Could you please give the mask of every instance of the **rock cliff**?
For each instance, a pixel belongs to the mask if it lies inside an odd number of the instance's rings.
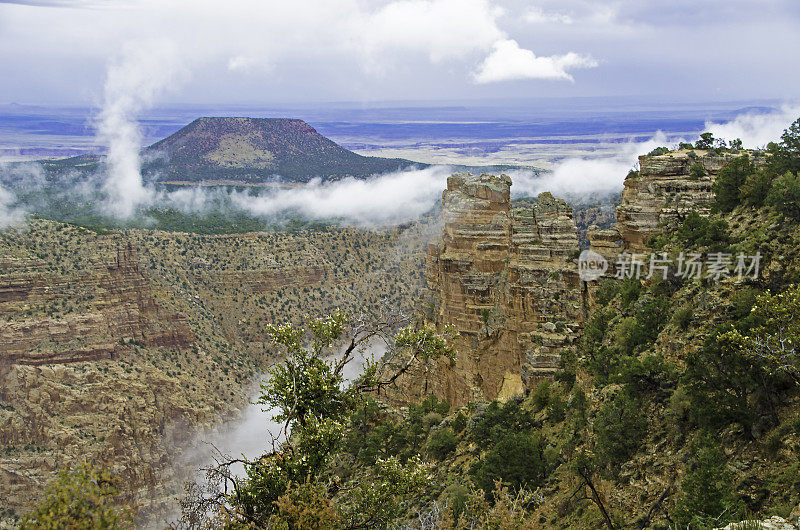
[[[440,240],[429,245],[426,266],[427,294],[423,310],[424,318],[439,327],[452,324],[460,334],[457,345],[459,353],[453,366],[444,361],[431,368],[420,367],[400,380],[397,399],[412,400],[429,393],[434,393],[457,405],[476,400],[504,399],[523,392],[538,378],[552,374],[558,363],[560,349],[571,346],[584,318],[581,289],[573,259],[579,247],[571,208],[563,201],[543,192],[534,205],[512,209],[510,198],[511,181],[507,176],[473,175],[466,173],[450,176],[443,198],[443,228]]]
[[[129,241],[116,240],[104,263],[83,272],[78,280],[70,275],[46,270],[43,261],[8,258],[0,263],[0,318],[8,321],[0,327],[1,362],[9,364],[42,365],[112,358],[125,353],[125,343],[137,342],[147,346],[159,346],[182,349],[191,345],[195,340],[183,314],[166,311],[154,300],[150,280],[140,271],[136,251]],[[68,299],[83,301],[81,311],[65,309]],[[43,315],[33,314],[32,307],[46,308]],[[19,318],[27,313],[31,316]]]
[[[763,159],[763,154],[757,151],[745,151],[717,153],[713,151],[687,150],[678,150],[659,155],[645,155],[639,157],[639,171],[630,173],[625,180],[621,203],[616,210],[617,228],[628,252],[640,252],[644,250],[647,240],[694,209],[702,215],[708,215],[714,198],[712,186],[718,172],[734,159],[747,154],[757,166]]]
[[[582,282],[577,273],[578,238],[572,209],[565,201],[543,192],[535,203],[520,202],[524,206],[513,208],[510,201],[511,180],[507,176],[473,175],[467,173],[450,176],[443,195],[442,232],[439,240],[429,245],[426,269],[427,294],[421,308],[424,319],[440,328],[451,324],[460,334],[457,345],[458,354],[454,365],[443,361],[433,366],[420,366],[400,380],[398,393],[390,397],[399,401],[415,400],[431,392],[455,405],[481,400],[504,399],[527,390],[540,378],[554,374],[562,353],[574,347],[598,282]],[[639,158],[640,170],[627,175],[621,203],[616,209],[617,224],[609,228],[590,227],[586,232],[591,248],[609,261],[608,275],[612,275],[619,252],[645,253],[648,239],[681,219],[692,210],[708,216],[714,199],[712,185],[719,171],[737,157],[749,154],[756,165],[763,162],[763,155],[753,151],[727,152],[681,150],[659,155],[646,155]]]

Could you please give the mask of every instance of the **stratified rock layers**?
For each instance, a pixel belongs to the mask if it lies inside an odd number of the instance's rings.
[[[631,173],[625,180],[621,203],[617,208],[617,227],[625,248],[630,252],[642,252],[649,238],[663,231],[665,227],[694,210],[704,216],[709,214],[714,198],[712,186],[719,171],[734,159],[748,154],[757,166],[764,160],[756,151],[723,152],[686,150],[679,150],[660,155],[639,156],[640,169],[638,173]]]
[[[110,358],[124,350],[122,344],[133,341],[152,346],[183,348],[192,344],[195,338],[182,314],[165,311],[153,298],[151,282],[139,270],[136,252],[132,245],[122,243],[115,256],[108,264],[83,275],[79,283],[84,298],[90,302],[87,310],[46,318],[19,319],[18,315],[30,304],[50,304],[56,306],[71,295],[70,290],[76,279],[50,272],[37,272],[39,264],[7,259],[0,263],[0,318],[7,317],[7,321],[0,327],[0,363],[36,365],[65,363]]]
[[[511,180],[507,176],[473,175],[466,173],[451,176],[443,196],[443,229],[440,241],[429,245],[426,270],[428,293],[423,310],[424,318],[440,328],[452,324],[460,334],[456,362],[442,361],[433,367],[418,367],[400,380],[397,399],[414,400],[432,392],[457,405],[477,400],[506,399],[525,390],[538,378],[552,374],[557,367],[561,350],[571,345],[584,318],[581,288],[573,258],[579,249],[571,208],[563,201],[543,192],[533,207],[511,208],[510,193]]]

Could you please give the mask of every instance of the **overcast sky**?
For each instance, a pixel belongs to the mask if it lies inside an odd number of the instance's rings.
[[[0,0],[0,103],[57,104],[98,104],[135,86],[135,96],[157,102],[270,104],[286,102],[416,100],[559,96],[667,95],[696,100],[771,98],[797,101],[800,89],[800,4],[797,0],[748,1],[738,0],[604,1],[378,0],[37,0],[10,2]]]

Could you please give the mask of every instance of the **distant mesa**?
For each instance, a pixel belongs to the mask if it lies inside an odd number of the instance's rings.
[[[143,150],[143,173],[148,180],[172,183],[215,183],[229,182],[251,184],[267,182],[278,176],[289,182],[306,182],[312,179],[335,180],[348,176],[363,178],[373,174],[389,172],[413,166],[423,167],[428,165],[401,159],[363,156],[348,150],[320,134],[304,120],[281,118],[211,117],[203,117],[195,120],[168,137],[153,144]],[[91,154],[45,164],[54,170],[76,169],[95,167],[99,159]]]

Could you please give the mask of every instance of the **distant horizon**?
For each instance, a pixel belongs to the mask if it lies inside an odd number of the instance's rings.
[[[192,101],[172,100],[168,97],[144,112],[156,112],[160,110],[196,109],[207,108],[230,109],[268,109],[317,108],[323,106],[350,108],[364,107],[374,109],[449,108],[529,106],[549,102],[615,102],[632,104],[640,104],[644,103],[699,106],[750,105],[758,104],[771,105],[799,102],[800,97],[791,99],[776,97],[703,98],[670,94],[631,94],[627,95],[610,95],[513,97],[455,98],[431,99],[313,100],[284,100],[269,102],[249,101],[235,102]],[[52,101],[22,102],[14,100],[0,103],[0,109],[11,107],[54,109],[99,109],[101,105],[85,101],[58,102]]]

